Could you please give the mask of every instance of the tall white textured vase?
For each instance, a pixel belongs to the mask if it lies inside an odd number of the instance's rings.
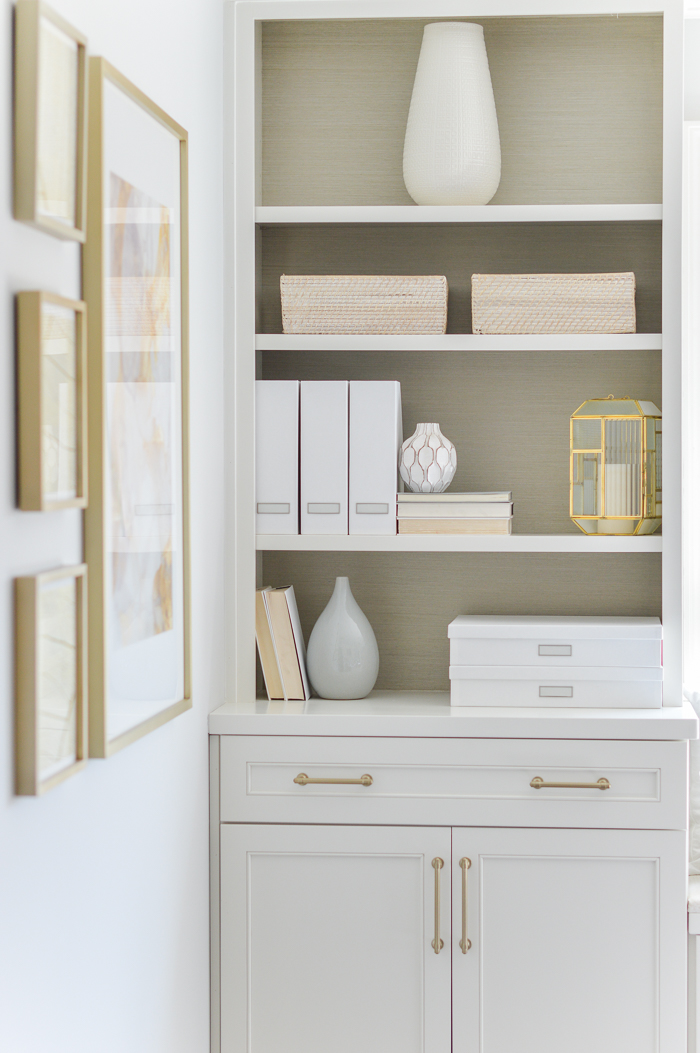
[[[406,189],[418,205],[482,205],[489,202],[498,188],[501,172],[501,153],[496,110],[482,26],[463,22],[440,22],[425,26],[409,111],[404,145],[403,172]]]
[[[379,653],[375,635],[367,618],[353,597],[347,577],[337,577],[332,598],[313,627],[307,650],[307,671],[312,686],[320,697],[332,699],[361,699],[370,693],[377,679],[379,668]]]

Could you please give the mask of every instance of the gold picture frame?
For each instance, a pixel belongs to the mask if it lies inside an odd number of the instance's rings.
[[[87,650],[85,644],[87,620],[86,565],[82,564],[15,579],[15,668],[16,794],[21,795],[41,796],[87,765]]]
[[[188,269],[187,132],[104,59],[94,56],[89,63],[88,237],[83,249],[83,294],[88,306],[88,433],[90,501],[85,514],[85,558],[89,568],[89,657],[90,757],[107,757],[191,707],[188,443]]]
[[[87,96],[87,39],[41,0],[18,0],[15,6],[14,134],[14,218],[60,238],[84,242],[86,234]]]
[[[22,291],[17,296],[19,474],[19,508],[30,511],[46,511],[69,508],[85,508],[87,504],[87,460],[85,447],[87,430],[87,328],[85,303],[42,291]]]

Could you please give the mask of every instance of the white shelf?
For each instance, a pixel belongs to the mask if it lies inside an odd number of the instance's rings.
[[[658,221],[662,220],[663,207],[659,204],[557,204],[553,205],[420,206],[258,206],[255,210],[255,219],[258,224],[277,225],[324,223],[344,224],[351,223],[481,223],[506,222],[512,223]]]
[[[257,534],[256,539],[257,551],[422,552],[495,552],[513,553],[536,552],[599,553],[662,552],[662,536],[656,535],[635,537],[613,536],[587,536],[582,534],[552,535],[387,535],[383,536],[345,535],[271,535]]]
[[[631,739],[671,740],[698,737],[698,720],[691,705],[685,699],[680,706],[643,710],[551,708],[477,707],[450,707],[448,692],[374,691],[363,700],[335,701],[314,698],[306,702],[274,702],[255,700],[224,704],[209,715],[209,734],[438,737],[479,738]]]
[[[354,352],[401,351],[505,352],[512,351],[558,351],[577,352],[600,351],[653,351],[662,349],[662,334],[556,334],[493,336],[465,334],[407,335],[256,335],[255,344],[257,351],[350,351]]]

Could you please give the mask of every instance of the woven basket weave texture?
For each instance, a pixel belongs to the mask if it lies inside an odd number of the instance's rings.
[[[636,333],[635,292],[635,275],[631,272],[582,274],[472,274],[472,332],[478,334],[601,333]]]
[[[282,275],[280,279],[283,330],[285,334],[432,334],[446,332],[448,285],[445,276]]]

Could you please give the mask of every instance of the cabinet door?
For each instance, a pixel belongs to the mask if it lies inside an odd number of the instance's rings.
[[[637,831],[493,830],[454,828],[453,833],[453,1009],[455,1053],[673,1053],[685,1053],[685,835],[680,832]],[[459,945],[463,913],[463,874],[466,878],[468,949],[466,955]],[[462,859],[471,860],[468,870],[459,866]]]
[[[450,869],[451,829],[224,824],[221,828],[221,971],[222,1053],[449,1053],[451,1040]],[[432,859],[445,861],[439,873],[442,951],[434,953],[435,875]]]

